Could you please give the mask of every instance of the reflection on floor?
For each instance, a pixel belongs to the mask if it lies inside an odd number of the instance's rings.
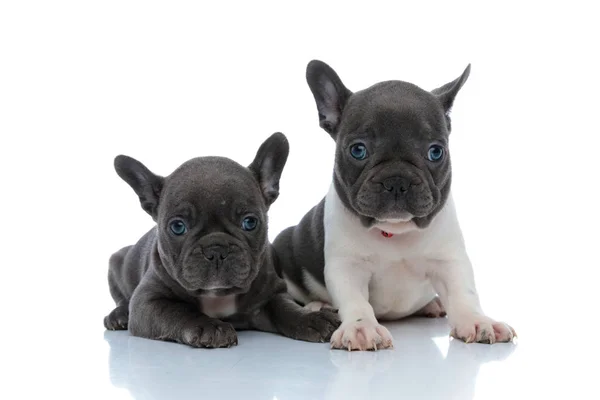
[[[329,349],[329,344],[313,344],[295,341],[275,335],[257,332],[240,332],[238,347],[212,350],[194,349],[181,345],[132,337],[126,332],[106,332],[104,336],[110,347],[109,369],[111,382],[114,386],[127,389],[133,398],[212,399],[240,398],[247,399],[364,399],[389,398],[394,393],[403,398],[448,399],[471,399],[475,397],[475,386],[481,365],[491,361],[505,360],[518,347],[514,344],[497,344],[493,345],[467,344],[448,338],[449,330],[446,319],[410,319],[405,321],[386,324],[395,338],[395,349],[374,352],[349,352]]]

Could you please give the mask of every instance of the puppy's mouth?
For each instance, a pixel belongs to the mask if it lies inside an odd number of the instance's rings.
[[[416,184],[400,178],[388,184],[385,180],[375,177],[364,181],[356,193],[350,200],[356,211],[364,216],[380,222],[389,223],[397,223],[410,221],[414,218],[426,217],[435,209],[436,195],[423,179],[419,179]]]
[[[388,199],[383,196],[374,195],[358,196],[355,207],[357,212],[376,221],[384,223],[398,223],[410,221],[416,217],[424,217],[428,215],[434,207],[434,203],[432,199],[421,202],[416,202],[400,201],[392,199]]]
[[[229,254],[224,260],[217,257],[208,259],[193,252],[182,262],[183,266],[180,271],[179,278],[180,284],[187,290],[197,295],[223,295],[244,293],[249,289],[256,275],[256,268],[252,267],[253,261],[244,256],[244,254]]]
[[[251,267],[236,268],[231,266],[223,265],[218,267],[194,264],[185,267],[182,276],[188,287],[187,289],[196,292],[209,292],[242,291],[247,289],[253,279],[251,275],[252,271]]]

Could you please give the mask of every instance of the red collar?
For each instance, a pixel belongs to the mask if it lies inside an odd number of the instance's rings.
[[[384,238],[389,238],[393,237],[393,234],[391,233],[386,232],[382,230],[381,232],[382,236],[386,237]]]

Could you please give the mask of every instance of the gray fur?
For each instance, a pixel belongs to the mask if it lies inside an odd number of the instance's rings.
[[[456,95],[469,76],[470,64],[459,78],[431,92],[426,91],[413,84],[401,81],[385,81],[354,93],[345,87],[337,73],[325,63],[314,59],[307,66],[306,79],[316,101],[320,125],[336,142],[333,182],[336,192],[347,209],[359,218],[365,227],[371,227],[379,221],[410,218],[419,228],[426,228],[444,205],[449,195],[451,182],[451,165],[448,144],[451,127],[449,115]],[[324,243],[323,200],[306,215],[298,225],[284,230],[273,243],[280,261],[279,267],[298,287],[306,289],[302,279],[305,270],[324,285],[323,271],[324,267],[323,247]],[[365,144],[369,155],[365,160],[354,159],[350,154],[350,147],[359,142]],[[430,146],[435,144],[443,147],[444,155],[441,161],[431,162],[427,157]]]
[[[278,235],[273,244],[277,254],[278,260],[277,266],[280,276],[284,270],[287,278],[298,284],[300,288],[304,287],[304,281],[303,274],[305,270],[320,282],[324,283],[324,262],[323,245],[324,241],[323,218],[325,200],[324,199],[306,214],[297,226],[288,227]]]
[[[196,347],[229,347],[238,343],[235,329],[253,329],[279,333],[295,339],[316,342],[326,341],[339,324],[338,316],[331,311],[309,312],[300,307],[286,292],[285,282],[275,272],[275,256],[267,237],[267,211],[279,192],[279,180],[289,152],[288,141],[282,133],[276,133],[264,142],[248,169],[226,158],[206,157],[191,159],[165,178],[155,175],[138,161],[126,156],[118,156],[115,160],[115,170],[135,191],[144,210],[158,223],[134,245],[121,249],[109,259],[109,288],[117,307],[104,319],[106,329],[128,329],[136,336],[184,343]],[[203,313],[201,299],[205,296],[217,297],[235,295],[236,313],[223,319],[212,318]],[[186,234],[177,237],[169,228],[174,218],[182,219],[187,227]],[[257,228],[249,232],[242,229],[242,220],[250,214],[259,220]]]

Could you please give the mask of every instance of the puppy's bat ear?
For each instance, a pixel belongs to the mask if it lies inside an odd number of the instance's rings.
[[[258,180],[259,184],[267,205],[270,206],[277,198],[279,194],[279,181],[289,153],[289,144],[287,139],[284,134],[277,132],[270,136],[260,147],[256,155],[254,160],[248,168],[252,171]]]
[[[156,221],[160,194],[164,183],[164,178],[156,175],[152,172],[140,162],[128,156],[120,155],[114,159],[114,166],[117,173],[123,180],[129,184],[138,196],[143,209]]]
[[[312,60],[307,66],[306,75],[306,79],[315,100],[318,110],[320,126],[335,139],[340,123],[343,110],[352,92],[346,88],[337,74],[330,66],[323,62],[318,60]]]
[[[438,99],[442,105],[444,109],[445,114],[449,116],[455,98],[457,94],[466,81],[469,76],[471,68],[471,64],[469,64],[464,71],[461,76],[453,81],[446,84],[438,88],[433,90],[432,92]]]

